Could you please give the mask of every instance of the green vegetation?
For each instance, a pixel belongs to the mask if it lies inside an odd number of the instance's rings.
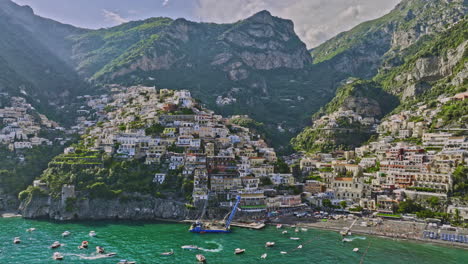
[[[399,214],[394,214],[382,213],[378,213],[377,216],[385,217],[394,218],[401,218],[401,215]]]
[[[9,194],[17,194],[28,186],[37,177],[41,174],[43,170],[47,168],[49,161],[55,156],[63,151],[64,146],[55,146],[40,146],[29,149],[16,152],[11,152],[4,147],[0,147],[0,172],[0,189]],[[25,161],[21,161],[23,157]]]
[[[456,196],[462,197],[466,200],[468,200],[468,167],[464,165],[459,165],[455,170],[453,173],[453,195]]]
[[[405,188],[408,190],[412,190],[422,192],[437,192],[437,190],[432,188],[422,187],[409,187]]]

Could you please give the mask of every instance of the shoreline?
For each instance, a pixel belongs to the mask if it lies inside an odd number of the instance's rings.
[[[359,229],[355,229],[354,227],[349,230],[352,234],[365,235],[387,239],[406,241],[429,244],[446,246],[451,247],[468,250],[468,244],[441,240],[439,239],[428,239],[422,238],[422,234],[415,234],[409,237],[407,233],[398,233],[396,232],[391,235],[387,233],[375,231],[372,227],[367,230]],[[282,224],[288,226],[294,226],[322,230],[338,232],[343,231],[342,227],[336,225],[340,223],[333,223],[334,220],[329,221],[325,222],[299,222],[292,224],[286,221],[285,222],[279,221],[274,223],[270,223],[267,225],[271,225]],[[404,222],[400,221],[399,224],[403,223],[403,224],[408,226],[412,226],[413,222]],[[331,222],[334,226],[330,226],[329,223]],[[385,220],[387,223],[392,220]]]
[[[439,239],[427,239],[422,237],[422,233],[414,232],[405,232],[404,228],[400,229],[393,233],[383,232],[380,230],[376,230],[378,226],[368,227],[364,227],[359,225],[357,226],[353,226],[349,231],[353,234],[365,235],[387,239],[406,241],[410,241],[420,243],[431,244],[439,246],[445,246],[468,250],[468,244],[441,240]],[[278,224],[291,227],[293,226],[337,232],[338,233],[344,230],[345,226],[350,226],[350,221],[330,220],[324,222],[320,221],[316,222],[296,221],[280,221],[266,223],[266,225],[274,226]],[[414,228],[418,224],[423,225],[420,223],[390,220],[384,220],[382,225],[393,225],[397,224],[409,228]],[[172,219],[155,218],[153,219],[142,220],[143,222],[150,221],[185,224],[187,226],[189,219],[180,220]],[[0,218],[18,218],[27,219],[16,213],[10,212],[0,213]],[[246,226],[243,227],[237,226],[237,228],[246,228],[256,231],[257,229]],[[44,220],[54,222],[52,219],[28,219],[31,220]],[[252,224],[247,222],[239,221],[238,224]],[[77,221],[92,221],[92,219],[81,219]],[[104,221],[113,221],[116,219],[101,219]],[[135,221],[130,219],[118,219],[125,221]],[[360,221],[366,221],[363,219],[357,219]],[[58,221],[61,222],[68,222],[66,221]],[[381,230],[384,227],[380,227]]]

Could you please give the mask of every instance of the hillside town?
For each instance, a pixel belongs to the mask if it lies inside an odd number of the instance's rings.
[[[166,172],[155,173],[153,184],[163,184],[169,171],[178,171],[185,176],[193,176],[194,182],[192,198],[194,204],[211,199],[218,201],[220,206],[228,208],[232,206],[232,199],[238,195],[242,196],[241,207],[244,212],[261,213],[283,207],[293,208],[304,206],[298,191],[292,192],[288,188],[297,184],[292,174],[277,168],[278,160],[274,149],[269,147],[262,138],[247,128],[237,124],[236,120],[247,119],[247,116],[235,116],[224,118],[200,106],[187,90],[174,91],[163,89],[157,90],[153,87],[143,87],[139,86],[127,88],[115,86],[112,90],[112,95],[103,95],[96,97],[88,97],[87,102],[97,117],[97,123],[87,131],[85,141],[91,144],[91,150],[104,152],[109,155],[123,159],[143,159],[145,164],[163,167]],[[81,119],[77,127],[86,127],[89,121]],[[72,147],[65,149],[65,153],[71,153],[75,150]]]
[[[37,112],[31,104],[27,103],[25,98],[15,96],[11,97],[6,94],[1,94],[2,98],[7,98],[8,104],[0,109],[0,145],[3,145],[11,151],[30,149],[36,146],[59,144],[64,145],[69,139],[60,136],[54,137],[48,136],[48,132],[55,131],[55,135],[66,132],[65,128],[61,127],[55,122],[50,120],[44,115]]]
[[[437,119],[437,115],[444,104],[455,101],[462,101],[467,99],[467,92],[444,98],[439,98],[435,106],[431,107],[424,103],[420,103],[413,107],[417,110],[407,110],[387,117],[375,128],[378,134],[378,138],[352,150],[346,151],[335,151],[330,153],[296,154],[291,156],[287,159],[288,164],[297,166],[296,171],[298,176],[305,179],[304,188],[307,194],[307,199],[310,203],[319,207],[323,205],[324,200],[330,201],[335,207],[353,211],[365,211],[374,212],[380,215],[399,218],[403,217],[396,212],[400,202],[410,200],[425,204],[432,200],[447,206],[439,209],[451,215],[456,215],[464,220],[468,220],[468,206],[450,198],[450,194],[454,192],[454,182],[453,173],[457,168],[466,166],[468,159],[468,139],[466,135],[466,127],[461,126],[445,128],[441,126],[443,119]],[[317,120],[320,125],[325,119],[329,125],[336,116],[357,116],[351,111],[340,111]],[[353,121],[361,120],[358,115]]]

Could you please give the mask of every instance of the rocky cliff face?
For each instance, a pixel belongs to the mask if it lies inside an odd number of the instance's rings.
[[[210,65],[214,68],[226,72],[230,81],[237,81],[246,79],[251,75],[251,71],[281,69],[279,68],[296,69],[302,69],[311,64],[312,60],[306,49],[305,44],[301,42],[295,33],[293,24],[290,20],[286,20],[274,17],[267,11],[262,11],[249,18],[230,25],[201,24],[188,21],[184,19],[178,19],[169,24],[160,31],[157,37],[142,45],[137,54],[134,53],[131,46],[120,58],[116,57],[97,74],[93,78],[111,80],[130,74],[136,74],[140,71],[148,73],[161,70],[190,69],[197,70],[194,66]]]
[[[78,197],[74,203],[70,205],[60,199],[55,199],[51,197],[35,197],[26,201],[21,203],[20,210],[23,217],[35,219],[42,218],[57,220],[87,220],[120,219],[143,220],[159,219],[180,220],[187,218],[195,218],[197,211],[187,209],[184,203],[171,200],[167,200],[150,197],[141,196],[140,199],[131,201],[93,199]]]
[[[323,62],[331,65],[337,70],[357,77],[366,78],[372,77],[383,64],[390,63],[398,53],[414,44],[424,36],[435,34],[445,31],[447,27],[463,19],[468,10],[468,2],[461,0],[404,0],[388,14],[378,19],[361,24],[349,31],[343,33],[314,49],[312,55],[315,63]]]
[[[431,84],[448,76],[452,75],[455,66],[460,63],[466,53],[468,42],[468,40],[462,43],[455,48],[448,50],[445,54],[441,54],[437,56],[431,56],[419,58],[415,61],[411,70],[403,73],[395,77],[395,80],[403,82],[402,86],[393,91],[397,93],[402,92],[402,98],[405,99],[412,98],[432,88]],[[455,78],[454,85],[458,85],[462,84],[463,75],[466,74],[466,66]]]

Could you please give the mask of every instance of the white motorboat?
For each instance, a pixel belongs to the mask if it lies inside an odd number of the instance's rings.
[[[36,228],[29,228],[25,231],[30,232],[32,232],[36,230]]]
[[[304,246],[300,245],[296,248],[301,249],[302,249],[302,247]]]
[[[281,251],[280,254],[287,254],[287,252],[285,251]]]
[[[245,249],[236,248],[234,252],[234,254],[241,254],[245,252]]]
[[[182,249],[191,250],[197,250],[198,248],[198,246],[194,245],[185,245],[181,247]]]
[[[287,234],[289,232],[285,230],[285,231],[282,232],[282,234]]]
[[[116,264],[136,264],[136,262],[135,261],[121,260]]]
[[[97,235],[95,231],[90,231],[89,234],[90,237],[96,237]]]
[[[359,250],[359,248],[355,248],[354,247],[353,252],[358,252]]]
[[[55,241],[50,247],[51,249],[55,249],[61,246],[61,245],[59,241]]]
[[[55,260],[63,260],[64,256],[63,258],[63,255],[58,252],[56,252],[54,253],[52,258]]]
[[[265,246],[268,247],[273,247],[275,244],[275,242],[266,242]]]
[[[299,228],[296,228],[295,231],[296,233],[299,232]]]
[[[303,232],[307,232],[309,230],[305,228],[301,228],[302,233]]]
[[[21,242],[20,237],[15,237],[13,241],[14,244],[20,244]]]
[[[262,260],[263,259],[266,259],[267,257],[267,253],[265,253],[261,255]]]
[[[62,233],[62,237],[66,237],[70,235],[72,233],[68,231],[65,231]]]
[[[282,228],[282,224],[277,224],[276,227],[277,229],[281,229]]]
[[[301,238],[295,237],[290,237],[291,240],[299,240]]]
[[[206,260],[206,259],[203,255],[199,254],[197,254],[196,257],[197,261],[200,262],[205,262]]]
[[[167,252],[164,252],[159,255],[165,256],[169,256],[174,254],[174,252],[171,248],[171,251]]]

